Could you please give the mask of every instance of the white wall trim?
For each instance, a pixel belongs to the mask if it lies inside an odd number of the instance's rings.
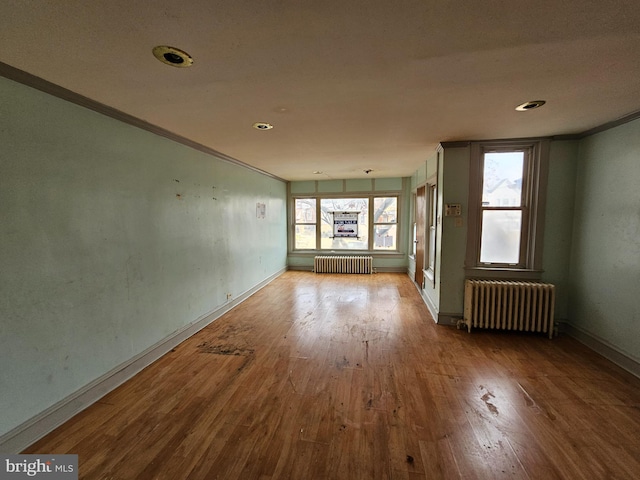
[[[605,340],[597,336],[569,323],[564,323],[561,327],[561,331],[574,338],[599,354],[606,358],[640,379],[640,363],[637,359],[632,358],[626,353],[621,351],[616,347]]]
[[[303,265],[297,266],[293,265],[289,265],[288,269],[294,271],[305,271],[312,272],[315,270],[314,269],[313,265],[309,266],[301,266]]]
[[[438,323],[438,311],[435,305],[415,281],[413,277],[408,273],[409,277],[414,285],[418,291],[422,299],[434,320],[435,323]]]
[[[373,267],[374,273],[406,273],[407,271],[406,267]],[[313,264],[310,266],[289,266],[288,269],[295,271],[304,271],[313,272],[314,270]]]
[[[237,297],[232,301],[193,321],[142,352],[91,382],[77,391],[38,414],[0,437],[0,453],[17,453],[23,450],[80,412],[88,407],[135,375],[181,343],[223,315],[284,273],[287,269],[283,268]]]
[[[407,268],[405,267],[400,266],[398,267],[374,267],[374,273],[407,273]]]
[[[463,320],[463,313],[439,313],[437,322],[439,325],[452,326],[458,327],[459,323]]]
[[[286,183],[287,181],[275,175],[243,162],[230,156],[190,139],[128,114],[52,83],[48,81],[4,63],[0,61],[0,76],[22,84],[83,107],[166,138],[217,158],[223,161],[234,164]]]

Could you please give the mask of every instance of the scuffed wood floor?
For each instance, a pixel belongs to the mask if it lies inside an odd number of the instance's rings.
[[[640,478],[640,381],[564,335],[550,341],[544,336],[489,332],[467,332],[435,325],[410,279],[402,274],[352,275],[317,275],[305,272],[288,272],[104,398],[28,449],[25,453],[78,453],[81,479],[415,479],[496,478],[567,479]]]

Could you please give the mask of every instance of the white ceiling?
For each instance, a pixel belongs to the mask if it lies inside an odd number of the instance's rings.
[[[373,168],[372,177],[410,176],[442,141],[492,139],[580,133],[640,109],[640,5],[638,1],[592,0],[483,1],[461,0],[292,0],[268,1],[219,0],[147,1],[122,0],[4,0],[0,17],[1,61],[287,180],[365,177],[363,170]],[[192,68],[176,68],[160,63],[150,52],[156,45],[170,45],[186,51],[195,59]],[[531,100],[547,100],[545,107],[527,112],[515,112],[516,105]],[[250,127],[257,121],[273,123],[275,129],[261,132]]]

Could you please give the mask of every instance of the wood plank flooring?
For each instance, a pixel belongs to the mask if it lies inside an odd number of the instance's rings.
[[[288,272],[73,419],[29,448],[25,453],[78,453],[81,478],[86,479],[456,479],[625,479],[640,478],[640,381],[566,336],[550,339],[535,335],[458,330],[435,325],[409,277],[399,274],[353,275],[317,275],[306,272]]]

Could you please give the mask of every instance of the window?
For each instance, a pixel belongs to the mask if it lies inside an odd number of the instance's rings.
[[[466,265],[468,270],[496,271],[535,272],[541,270],[543,218],[548,158],[548,141],[520,142],[509,142],[472,144],[472,153],[470,173],[469,224]]]
[[[368,222],[369,202],[368,198],[338,198],[334,199],[320,199],[321,211],[321,249],[338,250],[367,250],[368,246]],[[349,212],[358,213],[358,237],[340,237],[334,236],[334,212]]]
[[[430,184],[427,188],[428,213],[427,217],[428,239],[428,248],[427,275],[433,282],[435,278],[436,239],[437,217],[437,188],[435,184]]]
[[[396,252],[398,248],[398,196],[378,196],[373,195],[345,198],[293,198],[294,214],[294,225],[293,250],[334,250],[389,251]],[[335,235],[334,214],[345,214],[357,215],[357,234],[351,235]]]
[[[316,241],[316,199],[312,198],[297,198],[295,201],[295,224],[294,249],[315,249]]]
[[[385,250],[397,250],[396,240],[397,236],[397,197],[376,197],[374,200],[374,213],[373,217],[374,227],[374,249]]]
[[[482,198],[480,218],[481,230],[479,263],[485,265],[499,264],[525,266],[522,257],[523,249],[523,241],[526,237],[526,230],[523,220],[527,215],[528,208],[524,196],[523,179],[529,154],[525,149],[521,151],[491,151],[483,153]]]
[[[411,195],[413,200],[412,203],[413,207],[412,212],[412,237],[411,250],[411,254],[414,258],[416,256],[417,238],[417,222],[416,218],[417,214],[416,209],[417,202],[416,198],[417,196],[415,193]]]

